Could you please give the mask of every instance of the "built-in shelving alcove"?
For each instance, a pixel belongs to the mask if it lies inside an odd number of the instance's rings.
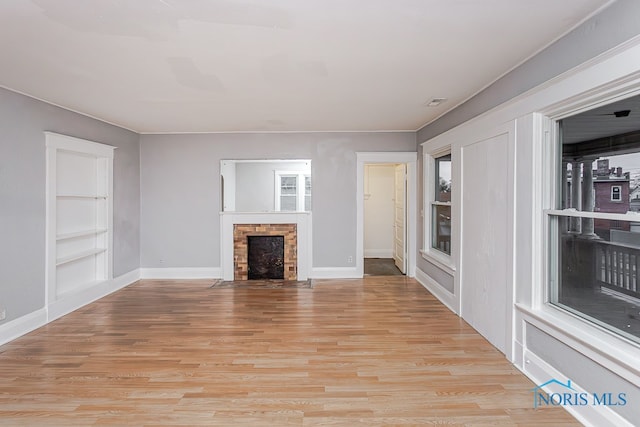
[[[47,216],[46,261],[47,273],[46,278],[47,302],[50,304],[112,278],[112,215],[113,161],[114,147],[103,144],[45,131],[47,159]]]

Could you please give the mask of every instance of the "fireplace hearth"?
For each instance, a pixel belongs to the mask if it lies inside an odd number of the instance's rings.
[[[247,236],[248,256],[247,255],[248,273],[248,280],[284,279],[284,236],[257,235],[259,236]]]

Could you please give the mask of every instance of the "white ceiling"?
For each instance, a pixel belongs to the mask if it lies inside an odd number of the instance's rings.
[[[164,0],[1,0],[0,5],[0,85],[142,133],[253,131],[370,131],[415,130],[455,107],[583,21],[610,0]],[[436,96],[449,99],[437,107],[425,107],[425,103]]]

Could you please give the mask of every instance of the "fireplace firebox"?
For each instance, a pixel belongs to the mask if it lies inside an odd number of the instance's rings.
[[[247,260],[248,262],[248,280],[254,280],[277,279],[284,279],[284,236],[280,236],[258,235],[259,236],[247,236],[248,254]]]
[[[279,279],[290,280],[298,280],[297,275],[297,224],[293,223],[277,223],[275,224],[233,224],[233,259],[234,273],[233,280],[241,281],[244,280],[250,280],[249,273],[249,237],[278,237],[282,239],[278,244],[279,247],[283,247],[283,252],[282,261],[266,261],[275,264],[283,264],[283,276]]]

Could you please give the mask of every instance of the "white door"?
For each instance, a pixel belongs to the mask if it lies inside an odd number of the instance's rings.
[[[405,225],[406,221],[406,213],[405,209],[406,197],[406,164],[397,164],[395,168],[394,209],[394,246],[393,257],[396,265],[404,275],[406,272],[406,229]]]

